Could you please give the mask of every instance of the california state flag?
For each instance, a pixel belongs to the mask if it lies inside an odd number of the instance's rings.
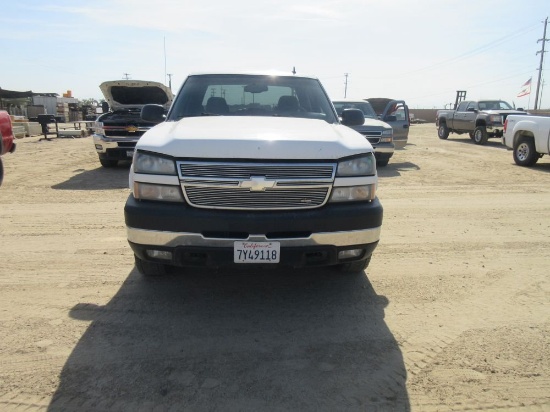
[[[517,96],[518,97],[522,97],[527,95],[530,94],[531,84],[531,80],[533,79],[531,78],[523,84],[521,88],[521,90]]]

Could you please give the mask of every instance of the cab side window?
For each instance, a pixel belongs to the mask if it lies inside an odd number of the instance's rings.
[[[459,112],[465,112],[468,104],[468,102],[461,102],[458,107],[457,110]]]

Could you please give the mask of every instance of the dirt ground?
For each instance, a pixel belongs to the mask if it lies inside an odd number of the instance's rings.
[[[476,147],[467,136],[451,135],[447,141],[438,140],[434,124],[412,125],[407,148],[396,153],[387,167],[381,168],[378,194],[385,209],[382,238],[366,274],[348,276],[325,270],[293,271],[187,271],[156,280],[146,280],[136,271],[126,237],[122,208],[129,193],[127,186],[128,165],[106,170],[99,165],[91,137],[39,140],[40,136],[17,139],[17,152],[4,156],[5,178],[0,191],[0,411],[345,411],[550,410],[550,160],[544,157],[534,168],[519,168],[498,139]]]

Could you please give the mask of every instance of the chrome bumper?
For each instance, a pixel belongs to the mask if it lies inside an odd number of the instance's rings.
[[[133,143],[137,143],[140,137],[141,136],[131,137],[108,137],[103,135],[93,134],[93,139],[95,148],[98,153],[106,153],[107,149],[115,149],[119,148],[119,142]],[[97,146],[101,146],[101,150],[99,147]]]
[[[283,238],[269,239],[263,235],[252,235],[245,239],[208,238],[196,233],[183,233],[156,231],[146,230],[127,227],[127,231],[128,241],[141,245],[162,246],[167,247],[190,246],[215,247],[233,247],[234,241],[249,241],[264,242],[275,241],[280,242],[281,247],[297,247],[326,245],[343,246],[365,244],[373,243],[379,241],[381,231],[381,227],[354,231],[315,233],[306,238]]]

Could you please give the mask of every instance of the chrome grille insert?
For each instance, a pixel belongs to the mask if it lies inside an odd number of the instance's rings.
[[[251,210],[305,209],[319,207],[326,203],[332,187],[336,170],[336,163],[257,163],[247,162],[225,163],[189,161],[177,161],[177,167],[182,187],[186,200],[190,205],[201,208]]]

